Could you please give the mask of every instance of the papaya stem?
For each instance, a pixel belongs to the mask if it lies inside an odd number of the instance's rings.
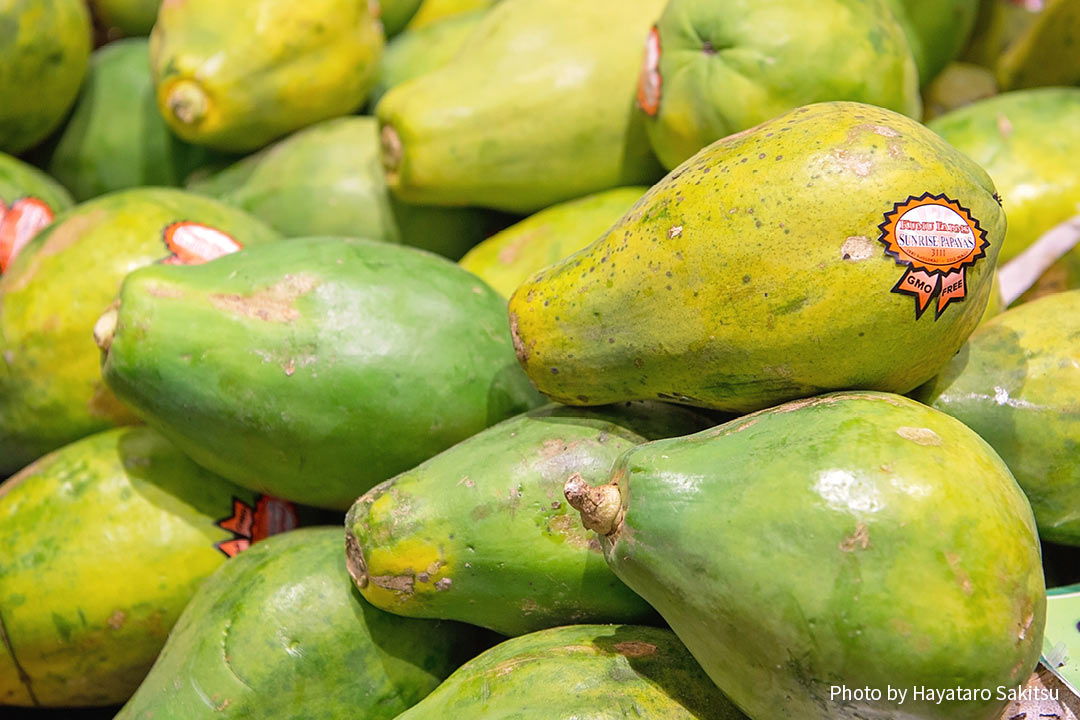
[[[384,125],[380,131],[381,145],[381,160],[387,176],[387,181],[392,184],[397,182],[403,158],[403,145],[399,135],[392,125]]]
[[[574,473],[567,480],[564,486],[564,494],[569,504],[580,512],[585,527],[602,535],[612,535],[622,523],[622,500],[618,485],[606,484],[594,487],[589,485],[579,473]]]
[[[93,329],[94,340],[103,353],[108,353],[113,342],[118,325],[119,301],[115,301],[96,322]]]
[[[185,125],[189,126],[198,124],[206,115],[208,106],[208,99],[203,89],[195,82],[188,80],[184,80],[173,85],[169,92],[167,100],[167,106],[176,119]]]

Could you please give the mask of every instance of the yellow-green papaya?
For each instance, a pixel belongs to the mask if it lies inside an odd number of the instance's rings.
[[[923,95],[923,121],[927,123],[945,114],[976,102],[996,95],[998,90],[994,76],[984,67],[970,63],[954,62],[946,66],[943,71],[926,86]]]
[[[150,38],[150,51],[159,110],[170,127],[184,140],[227,152],[253,151],[294,130],[328,118],[349,114],[361,107],[373,83],[384,37],[369,0],[307,0],[303,2],[281,2],[277,0],[231,0],[226,6],[215,0],[187,0],[163,3]]]
[[[67,190],[53,179],[35,167],[0,151],[0,275],[38,232],[52,222],[56,214],[71,207],[73,201]]]
[[[496,4],[500,0],[421,0],[419,7],[408,23],[407,29],[412,30],[420,29],[429,25],[434,24],[455,16],[479,10],[485,10]]]
[[[346,544],[350,571],[363,597],[380,609],[406,616],[458,620],[485,627],[506,635],[518,635],[562,624],[588,622],[647,622],[656,618],[652,609],[611,574],[598,550],[560,498],[567,473],[577,472],[594,479],[606,478],[614,461],[622,452],[649,439],[686,434],[712,425],[694,412],[653,402],[586,410],[552,405],[501,422],[368,491],[353,505],[346,520]]]
[[[149,35],[156,20],[161,0],[88,0],[93,13],[110,37],[144,37]]]
[[[1080,290],[1052,294],[1009,310],[980,327],[940,374],[919,390],[915,397],[961,420],[978,433],[1001,455],[1030,499],[1042,539],[1080,546],[1080,461],[1076,455],[1080,433],[1080,369],[1075,365],[1080,354]]]
[[[455,259],[489,235],[499,222],[492,212],[473,208],[449,208],[413,205],[400,201],[389,192],[379,157],[379,139],[376,121],[369,117],[346,117],[325,121],[300,131],[224,169],[189,184],[189,189],[244,209],[288,237],[308,237],[316,235],[353,236],[419,247]]]
[[[174,189],[132,189],[103,196],[62,213],[30,242],[0,278],[0,476],[13,472],[48,452],[87,435],[136,420],[105,387],[100,374],[100,355],[91,337],[95,322],[115,297],[124,276],[133,269],[156,262],[201,262],[240,248],[278,239],[277,234],[244,212],[210,199]]]
[[[87,77],[71,117],[63,131],[48,163],[49,172],[71,190],[77,200],[82,201],[113,191],[144,186],[181,186],[192,171],[218,160],[216,154],[181,141],[175,136],[158,113],[148,54],[148,41],[141,37],[111,43],[94,52]]]
[[[414,78],[441,68],[455,56],[485,14],[482,9],[459,15],[452,16],[414,30],[408,30],[389,42],[379,62],[377,77],[369,101],[372,107],[392,88]]]
[[[1043,88],[1005,93],[951,112],[930,122],[929,127],[982,166],[993,179],[1008,217],[1008,233],[998,259],[1004,263],[1022,252],[1053,226],[1080,214],[1080,174],[1076,170],[1075,158],[1080,152],[1080,88]]]
[[[477,629],[462,624],[408,619],[384,613],[363,602],[349,582],[342,552],[343,535],[341,527],[302,529],[265,540],[223,566],[203,584],[181,616],[146,680],[115,720],[183,720],[261,718],[391,720],[434,690],[459,664],[484,646]]]
[[[999,690],[1024,684],[1038,661],[1047,607],[1038,536],[1029,504],[1004,463],[984,441],[957,420],[901,396],[882,393],[836,393],[771,408],[691,436],[652,442],[627,451],[614,466],[609,484],[593,487],[573,475],[566,484],[567,501],[581,510],[584,524],[600,534],[606,558],[616,575],[657,609],[720,689],[752,718],[963,720],[997,720],[1007,703]],[[905,690],[903,699],[888,688]]]
[[[1080,82],[1080,57],[1076,50],[1076,38],[1080,31],[1080,0],[986,0],[983,4],[967,57],[992,69],[1001,88],[1005,90],[1044,86],[1073,85]]]
[[[617,221],[646,191],[647,187],[635,186],[612,189],[546,208],[485,240],[468,252],[460,261],[461,266],[480,277],[499,293],[508,298],[518,286],[536,272],[591,244]]]
[[[664,166],[670,170],[716,139],[750,128],[799,106],[821,101],[848,100],[882,106],[918,118],[921,111],[918,72],[907,39],[886,0],[791,0],[763,3],[753,0],[730,0],[718,3],[700,0],[670,0],[646,39],[636,102],[645,116],[651,145]]]
[[[95,336],[104,353],[102,371],[106,384],[148,424],[155,426],[200,464],[243,486],[316,507],[347,509],[363,492],[489,426],[542,403],[515,362],[502,299],[476,277],[443,258],[415,249],[371,241],[311,237],[266,245],[198,266],[152,266],[134,272],[124,281],[118,301],[95,326]]]
[[[375,108],[382,130],[383,161],[391,189],[403,200],[420,203],[481,206],[514,212],[530,213],[552,204],[608,188],[654,181],[662,173],[648,144],[642,117],[633,110],[633,94],[643,39],[664,5],[662,0],[505,0],[490,10],[476,28],[467,46],[443,67],[391,89]]]
[[[745,716],[711,683],[680,642],[669,630],[629,625],[574,625],[537,632],[505,641],[463,665],[424,700],[400,716],[398,720],[442,720],[446,718],[482,718],[486,720],[621,720],[625,718],[648,718],[652,720],[746,720]]]
[[[378,10],[378,16],[382,24],[387,38],[392,38],[400,33],[407,25],[421,4],[423,0],[374,0]]]
[[[200,468],[157,433],[147,428],[120,428],[88,437],[47,455],[0,485],[0,627],[0,705],[63,707],[110,705],[125,702],[144,678],[179,615],[201,582],[228,558],[269,535],[296,527],[298,514],[292,506],[240,488]]]
[[[534,275],[519,287],[509,302],[510,320],[519,359],[538,390],[561,403],[584,405],[657,398],[732,412],[745,412],[830,390],[857,388],[907,392],[933,377],[966,340],[984,312],[1006,221],[989,178],[976,164],[919,123],[891,111],[855,103],[823,103],[802,108],[709,146],[670,173],[593,245]]]
[[[89,12],[83,0],[0,0],[0,151],[16,154],[31,148],[57,128],[74,101],[87,68],[91,47],[91,29]]]
[[[920,86],[926,86],[953,60],[964,50],[975,24],[981,0],[887,0],[897,20],[905,32],[918,69]]]

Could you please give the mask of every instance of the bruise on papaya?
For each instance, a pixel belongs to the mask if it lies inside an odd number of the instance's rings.
[[[269,287],[247,295],[214,293],[209,296],[213,306],[222,310],[247,317],[260,319],[269,322],[289,323],[301,317],[294,304],[297,299],[319,287],[320,277],[302,273],[297,275],[286,274],[281,281]]]

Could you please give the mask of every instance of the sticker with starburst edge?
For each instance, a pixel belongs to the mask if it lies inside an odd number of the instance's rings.
[[[164,229],[163,236],[164,243],[171,254],[161,262],[164,264],[196,265],[202,264],[243,249],[242,245],[228,234],[205,224],[187,221],[173,223]]]
[[[294,504],[266,495],[260,495],[253,506],[233,496],[233,514],[217,522],[218,527],[233,533],[233,538],[216,544],[215,547],[228,557],[232,557],[247,549],[250,545],[273,535],[295,529],[299,524],[296,510]]]
[[[35,197],[24,197],[16,201],[9,207],[0,199],[0,272],[4,272],[17,255],[39,231],[51,223],[54,218],[54,211],[45,201]]]
[[[935,322],[953,302],[963,301],[967,294],[966,269],[984,257],[990,244],[985,231],[967,208],[943,194],[924,193],[894,204],[893,209],[885,214],[879,241],[885,245],[884,253],[907,268],[891,291],[914,296],[916,320],[920,319],[933,298],[937,297]]]

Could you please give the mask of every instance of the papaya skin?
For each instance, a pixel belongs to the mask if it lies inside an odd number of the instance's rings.
[[[543,403],[515,363],[502,300],[481,281],[445,259],[417,250],[371,241],[325,238],[303,238],[253,249],[195,267],[156,265],[129,275],[122,287],[118,305],[103,317],[97,339],[103,351],[102,374],[108,386],[146,422],[159,429],[200,464],[245,487],[306,505],[345,510],[361,493],[496,422]]]
[[[382,24],[387,38],[392,38],[400,33],[409,22],[424,0],[378,0],[379,18]]]
[[[215,546],[234,536],[216,524],[232,513],[234,498],[254,506],[256,496],[196,466],[156,432],[145,428],[122,428],[94,435],[46,456],[0,485],[0,542],[6,550],[0,558],[0,614],[4,635],[0,650],[0,705],[61,707],[102,706],[123,703],[139,685],[160,650],[172,626],[197,588],[227,557]]]
[[[485,10],[496,4],[500,0],[422,0],[419,7],[408,23],[407,29],[411,30],[420,29],[451,18],[474,11]]]
[[[536,272],[591,244],[628,210],[648,189],[641,185],[604,191],[546,208],[483,241],[467,253],[460,261],[461,266],[480,277],[503,296],[509,298],[516,288]]]
[[[200,167],[229,158],[186,143],[176,138],[158,113],[148,57],[148,42],[141,37],[111,43],[94,52],[87,78],[73,112],[48,163],[49,172],[68,187],[80,202],[114,191],[137,187],[181,187],[187,176]]]
[[[745,716],[715,688],[672,633],[664,629],[627,625],[572,625],[542,631],[505,641],[463,665],[426,699],[400,716],[399,720],[432,720],[446,718],[482,718],[486,720],[618,720],[635,717],[663,720],[746,720]],[[543,692],[561,688],[565,691]]]
[[[906,35],[918,69],[920,86],[926,86],[942,71],[949,62],[957,58],[966,45],[974,27],[979,8],[979,0],[887,0]]]
[[[907,40],[886,0],[791,0],[763,3],[752,0],[730,0],[720,3],[698,0],[673,0],[667,4],[646,44],[659,46],[645,50],[638,95],[652,147],[666,168],[672,169],[714,141],[755,126],[795,108],[815,102],[847,100],[882,106],[918,119],[921,111],[918,74]],[[652,53],[658,51],[658,62],[652,66]]]
[[[87,68],[91,47],[91,29],[89,12],[83,0],[0,0],[0,19],[3,23],[3,41],[0,45],[0,151],[16,154],[32,148],[59,126],[75,99]]]
[[[460,620],[508,635],[520,635],[547,627],[580,622],[655,622],[654,611],[610,574],[595,540],[582,530],[560,496],[567,474],[580,473],[594,481],[606,478],[615,459],[625,450],[651,438],[685,434],[711,424],[691,411],[655,402],[586,410],[552,405],[501,422],[365,493],[353,506],[346,520],[349,569],[363,597],[380,609],[406,616]]]
[[[328,118],[349,114],[361,107],[373,83],[385,38],[368,0],[311,0],[301,3],[266,0],[234,0],[226,7],[213,0],[166,0],[161,8],[149,42],[159,110],[170,127],[185,141],[228,152],[252,151],[291,131]]]
[[[1029,504],[1002,461],[984,441],[958,421],[901,396],[868,392],[825,395],[772,408],[691,436],[647,443],[624,454],[611,473],[618,510],[601,540],[611,569],[659,611],[720,689],[750,716],[829,720],[840,717],[972,720],[996,720],[1005,706],[996,688],[1023,685],[1039,659],[1046,604],[1039,543]],[[901,707],[889,700],[847,701],[830,698],[832,686],[867,687],[989,688],[993,699],[938,704],[909,696]],[[585,519],[598,514],[583,503]]]
[[[1031,502],[1041,537],[1045,540],[1080,546],[1080,466],[1077,462],[1077,439],[1080,435],[1080,374],[1074,364],[1080,352],[1080,290],[1050,295],[1007,311],[982,325],[943,371],[915,394],[918,399],[962,421],[990,443],[1008,465]]]
[[[156,20],[162,0],[90,0],[90,5],[95,15],[111,36],[118,35],[125,37],[144,37],[149,35]]]
[[[183,219],[218,227],[245,246],[277,240],[279,236],[254,218],[216,201],[173,189],[131,189],[104,196],[70,209],[34,238],[0,277],[0,475],[17,470],[46,453],[82,437],[114,426],[133,423],[136,419],[106,388],[100,376],[100,356],[91,336],[95,321],[114,299],[124,277],[131,269],[163,260],[171,254],[163,239],[166,228]]]
[[[54,179],[37,168],[10,155],[0,153],[0,201],[9,207],[20,199],[28,197],[38,198],[46,203],[55,214],[68,209],[74,204],[70,193]]]
[[[1020,254],[1048,230],[1080,213],[1080,181],[1073,159],[1080,151],[1080,126],[1075,120],[1080,110],[1080,88],[1042,88],[1006,93],[974,103],[933,120],[928,126],[983,167],[993,179],[1009,218],[1008,232],[998,260],[1003,263]]]
[[[538,389],[554,400],[574,406],[656,398],[731,412],[745,412],[831,390],[855,388],[908,392],[932,377],[965,341],[983,314],[1006,221],[990,180],[978,166],[915,121],[890,111],[854,103],[824,103],[803,108],[705,148],[648,191],[631,210],[594,244],[531,277],[511,296],[509,314],[519,360]],[[914,296],[891,292],[908,268],[884,253],[880,227],[895,205],[926,193],[943,194],[967,208],[986,233],[985,257],[966,269],[967,296],[935,319],[933,308],[917,319]]]
[[[444,205],[474,205],[518,213],[534,212],[552,204],[613,187],[651,182],[663,174],[650,149],[643,122],[633,107],[642,38],[663,7],[663,0],[596,0],[584,4],[576,0],[503,0],[487,13],[462,51],[443,67],[390,89],[374,110],[382,129],[383,161],[391,191],[407,202]]]
[[[393,616],[371,607],[358,596],[345,573],[341,527],[301,529],[264,540],[229,562],[207,580],[186,608],[147,679],[115,720],[195,720],[215,718],[299,718],[325,720],[347,717],[359,720],[390,720],[428,694],[486,639],[474,628],[456,623],[424,621]]]
[[[1023,32],[1003,50],[996,63],[996,74],[999,84],[1006,89],[1030,88],[1044,86],[1073,85],[1080,83],[1080,63],[1077,59],[1076,44],[1076,34],[1080,32],[1080,4],[1074,0],[1047,0],[1043,9],[1026,24]]]

